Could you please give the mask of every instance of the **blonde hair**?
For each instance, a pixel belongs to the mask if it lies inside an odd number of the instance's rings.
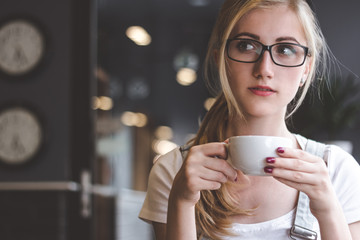
[[[213,106],[205,117],[195,138],[192,144],[195,145],[218,141],[224,141],[227,124],[230,119],[236,116],[243,116],[230,87],[227,72],[227,63],[228,59],[225,56],[226,43],[235,25],[241,18],[252,10],[262,8],[268,8],[281,4],[286,5],[294,11],[303,27],[308,48],[311,55],[310,70],[304,85],[300,90],[288,107],[287,118],[296,111],[303,101],[308,90],[315,79],[324,77],[327,73],[327,66],[329,51],[325,40],[320,29],[318,22],[313,12],[305,0],[226,0],[221,9],[210,39],[207,54],[205,61],[205,78],[211,91],[218,96]],[[252,210],[237,209],[236,200],[232,197],[228,190],[229,185],[225,184],[219,190],[213,191],[202,191],[200,199],[196,206],[196,216],[198,232],[213,239],[217,239],[222,235],[229,235],[229,227],[231,227],[230,216],[236,214],[243,214],[247,215],[251,214]]]

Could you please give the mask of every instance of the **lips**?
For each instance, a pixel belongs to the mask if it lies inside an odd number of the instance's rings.
[[[249,90],[256,95],[261,96],[269,96],[275,93],[276,91],[267,86],[256,86],[254,87],[250,87]]]

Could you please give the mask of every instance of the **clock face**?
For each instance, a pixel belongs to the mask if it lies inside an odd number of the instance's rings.
[[[35,25],[28,21],[24,20],[14,20],[6,23],[0,29],[0,68],[6,75],[15,76],[22,75],[31,71],[35,67],[37,66],[44,53],[44,38],[41,31]]]
[[[30,111],[24,108],[20,107],[15,107],[4,110],[0,114],[0,161],[9,164],[21,164],[31,160],[33,156],[37,153],[41,145],[42,141],[42,128],[40,123],[37,117]]]

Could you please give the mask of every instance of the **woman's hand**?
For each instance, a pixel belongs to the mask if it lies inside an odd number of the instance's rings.
[[[236,170],[224,159],[227,159],[227,152],[226,145],[222,143],[209,143],[207,144],[195,146],[190,149],[186,158],[181,168],[175,178],[171,192],[173,196],[178,200],[187,202],[193,205],[200,199],[200,190],[212,190],[219,189],[224,182],[231,181],[236,181],[237,175]]]
[[[319,223],[321,234],[321,238],[329,240],[332,239],[352,239],[349,227],[347,223],[341,206],[336,196],[335,190],[333,189],[326,165],[323,159],[306,152],[302,150],[289,148],[278,148],[277,150],[279,157],[277,158],[266,158],[268,165],[264,170],[279,181],[289,186],[307,194],[310,200],[310,209],[312,213],[317,219]]]
[[[227,157],[227,152],[225,144],[221,143],[209,143],[203,145],[195,146],[190,149],[187,156],[175,178],[170,192],[168,210],[166,232],[166,239],[177,240],[193,240],[197,239],[195,218],[195,205],[200,198],[200,190],[214,190],[220,188],[222,184],[228,181],[236,181],[237,171],[225,160]]]
[[[331,199],[337,200],[331,183],[327,167],[323,159],[299,149],[285,148],[278,148],[277,151],[279,158],[270,158],[266,159],[268,165],[265,169],[265,173],[266,171],[279,181],[289,186],[307,194],[310,200],[310,207],[315,217],[317,214],[326,213],[333,209],[334,205],[332,204]]]

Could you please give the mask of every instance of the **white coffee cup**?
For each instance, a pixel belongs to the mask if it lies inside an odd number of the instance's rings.
[[[236,136],[229,138],[229,143],[227,144],[228,152],[228,160],[233,167],[240,170],[246,175],[267,176],[269,175],[264,172],[264,168],[266,167],[266,158],[271,157],[278,157],[277,148],[282,147],[292,147],[292,142],[289,138],[270,136],[254,136]]]

